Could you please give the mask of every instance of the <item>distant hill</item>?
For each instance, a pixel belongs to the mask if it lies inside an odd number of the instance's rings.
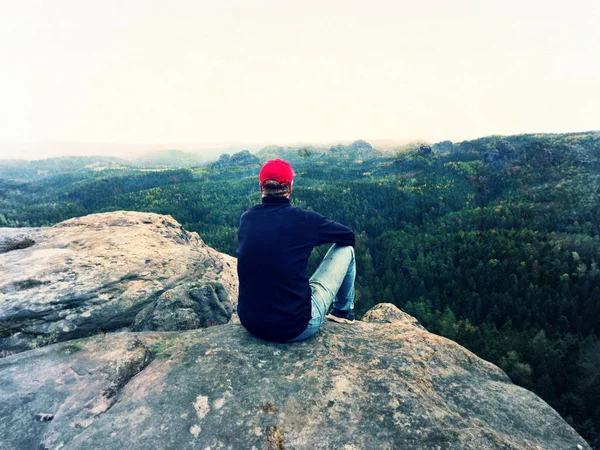
[[[106,169],[112,169],[127,168],[131,166],[130,162],[120,158],[105,156],[71,156],[67,157],[58,157],[31,161],[21,160],[0,160],[0,178],[19,179],[24,181],[36,179],[55,174],[62,174],[78,172],[85,170],[94,171],[98,171]]]
[[[363,140],[357,140],[348,145],[339,144],[329,148],[328,153],[337,157],[345,158],[346,159],[361,160],[377,158],[382,156],[383,152],[374,148],[367,142]]]
[[[29,181],[53,175],[90,171],[96,171],[145,168],[187,168],[201,166],[207,163],[206,155],[172,149],[152,152],[132,159],[126,159],[109,156],[66,156],[29,161],[25,160],[0,160],[0,178],[24,181]]]
[[[307,157],[318,157],[322,156],[322,151],[312,146],[285,147],[274,145],[269,145],[257,152],[256,155],[263,163],[269,160],[278,158],[283,159],[291,163],[297,162],[303,160]]]
[[[299,163],[305,161],[333,158],[337,160],[362,160],[382,157],[385,153],[374,148],[367,142],[363,140],[357,140],[349,144],[339,144],[327,148],[323,148],[312,146],[290,147],[284,147],[272,145],[265,147],[255,154],[263,162],[271,159],[280,158],[292,163]]]
[[[205,164],[207,160],[205,155],[187,152],[170,148],[169,150],[160,150],[142,155],[132,160],[135,165],[139,167],[169,167],[186,168],[193,167]]]
[[[209,164],[211,168],[224,170],[237,168],[240,169],[256,169],[260,167],[260,160],[257,156],[253,155],[247,150],[243,150],[232,155],[226,153],[222,154],[217,161]]]

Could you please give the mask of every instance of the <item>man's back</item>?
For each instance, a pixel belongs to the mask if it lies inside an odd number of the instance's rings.
[[[354,233],[343,225],[327,219],[318,213],[291,206],[288,197],[264,197],[262,203],[251,208],[241,216],[238,234],[239,245],[237,250],[239,286],[238,311],[241,322],[251,333],[269,340],[284,341],[298,336],[306,327],[311,317],[311,292],[307,271],[307,262],[312,250],[315,246],[327,243],[336,243],[342,245],[355,245]]]

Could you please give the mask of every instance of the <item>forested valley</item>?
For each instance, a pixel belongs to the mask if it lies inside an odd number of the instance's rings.
[[[380,301],[393,303],[419,320],[430,331],[454,340],[479,356],[501,367],[514,382],[535,392],[557,410],[583,436],[591,442],[600,437],[600,185],[600,132],[585,133],[495,136],[457,143],[446,141],[431,145],[414,145],[395,151],[380,152],[363,140],[326,149],[268,147],[253,155],[246,151],[221,157],[218,161],[185,168],[163,163],[141,167],[116,158],[63,158],[30,162],[0,161],[0,227],[48,226],[72,217],[115,210],[133,210],[169,214],[215,249],[235,256],[237,225],[242,212],[261,201],[258,186],[258,171],[267,158],[282,157],[291,163],[296,173],[291,204],[316,211],[353,229],[357,236],[357,311],[359,316]],[[329,246],[320,246],[311,255],[309,274],[315,269]]]

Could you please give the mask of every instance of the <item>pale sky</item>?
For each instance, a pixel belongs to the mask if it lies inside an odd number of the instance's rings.
[[[35,143],[36,148],[55,142],[154,145],[174,147],[198,144],[323,142],[386,139],[464,140],[492,134],[600,130],[600,1],[596,0],[410,0],[384,1],[272,0],[220,1],[78,0],[0,0],[0,157],[28,157],[27,150],[11,151],[11,144]]]

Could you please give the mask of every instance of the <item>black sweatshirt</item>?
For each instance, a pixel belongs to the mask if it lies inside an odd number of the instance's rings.
[[[355,235],[350,229],[315,212],[292,206],[289,199],[284,197],[264,197],[261,204],[256,205],[242,214],[238,230],[237,267],[239,282],[238,312],[242,325],[251,333],[266,340],[283,341],[291,339],[301,334],[311,318],[311,292],[307,270],[308,259],[314,247],[326,243],[336,243],[340,245],[355,245]]]

